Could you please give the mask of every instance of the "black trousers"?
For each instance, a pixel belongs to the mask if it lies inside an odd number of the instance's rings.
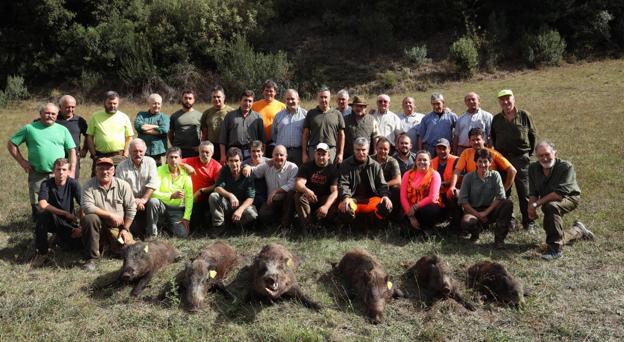
[[[48,211],[41,211],[38,215],[37,223],[35,229],[35,240],[36,248],[39,254],[46,254],[49,248],[47,236],[48,232],[56,234],[56,235],[61,246],[74,249],[81,249],[82,245],[80,238],[71,238],[71,233],[74,226],[63,218],[60,217]]]

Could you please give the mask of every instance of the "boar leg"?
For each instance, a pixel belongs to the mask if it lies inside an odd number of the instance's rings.
[[[227,289],[222,281],[219,281],[215,283],[213,289],[217,290],[220,293],[227,299],[233,301],[237,300],[236,299],[236,297]]]
[[[465,300],[460,294],[456,292],[452,292],[449,296],[449,297],[465,307],[467,310],[474,311],[476,310],[475,306],[471,303]]]
[[[153,276],[153,272],[148,272],[144,277],[140,278],[135,286],[132,290],[130,294],[130,296],[136,297],[137,296],[142,292],[151,280],[152,276]]]

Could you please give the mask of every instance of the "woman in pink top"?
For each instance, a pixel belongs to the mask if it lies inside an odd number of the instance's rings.
[[[431,167],[431,157],[428,151],[417,151],[416,161],[413,168],[404,174],[401,184],[400,198],[403,211],[405,215],[405,226],[408,232],[421,231],[428,233],[441,218],[441,201],[439,195],[439,191],[441,183],[441,178],[438,172]]]

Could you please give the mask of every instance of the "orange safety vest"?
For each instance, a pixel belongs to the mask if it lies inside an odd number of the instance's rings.
[[[451,155],[449,154],[446,165],[444,171],[442,175],[442,181],[445,182],[450,181],[452,177],[454,170],[454,166],[455,162],[458,158],[457,156]],[[438,168],[439,157],[436,157],[432,159],[432,168],[435,170],[439,169]],[[440,193],[442,194],[447,192],[448,188],[448,186],[442,186],[440,189]]]

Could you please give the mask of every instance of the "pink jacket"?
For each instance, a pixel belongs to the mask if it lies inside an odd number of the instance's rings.
[[[439,191],[441,184],[441,178],[439,173],[434,170],[433,173],[428,196],[424,198],[418,203],[418,207],[420,208],[429,204],[438,203],[439,197]],[[400,201],[405,214],[407,214],[414,203],[409,203],[408,196],[408,189],[409,176],[414,171],[410,170],[403,175],[400,192]],[[425,174],[424,171],[417,170],[412,186],[417,187],[419,186]]]

